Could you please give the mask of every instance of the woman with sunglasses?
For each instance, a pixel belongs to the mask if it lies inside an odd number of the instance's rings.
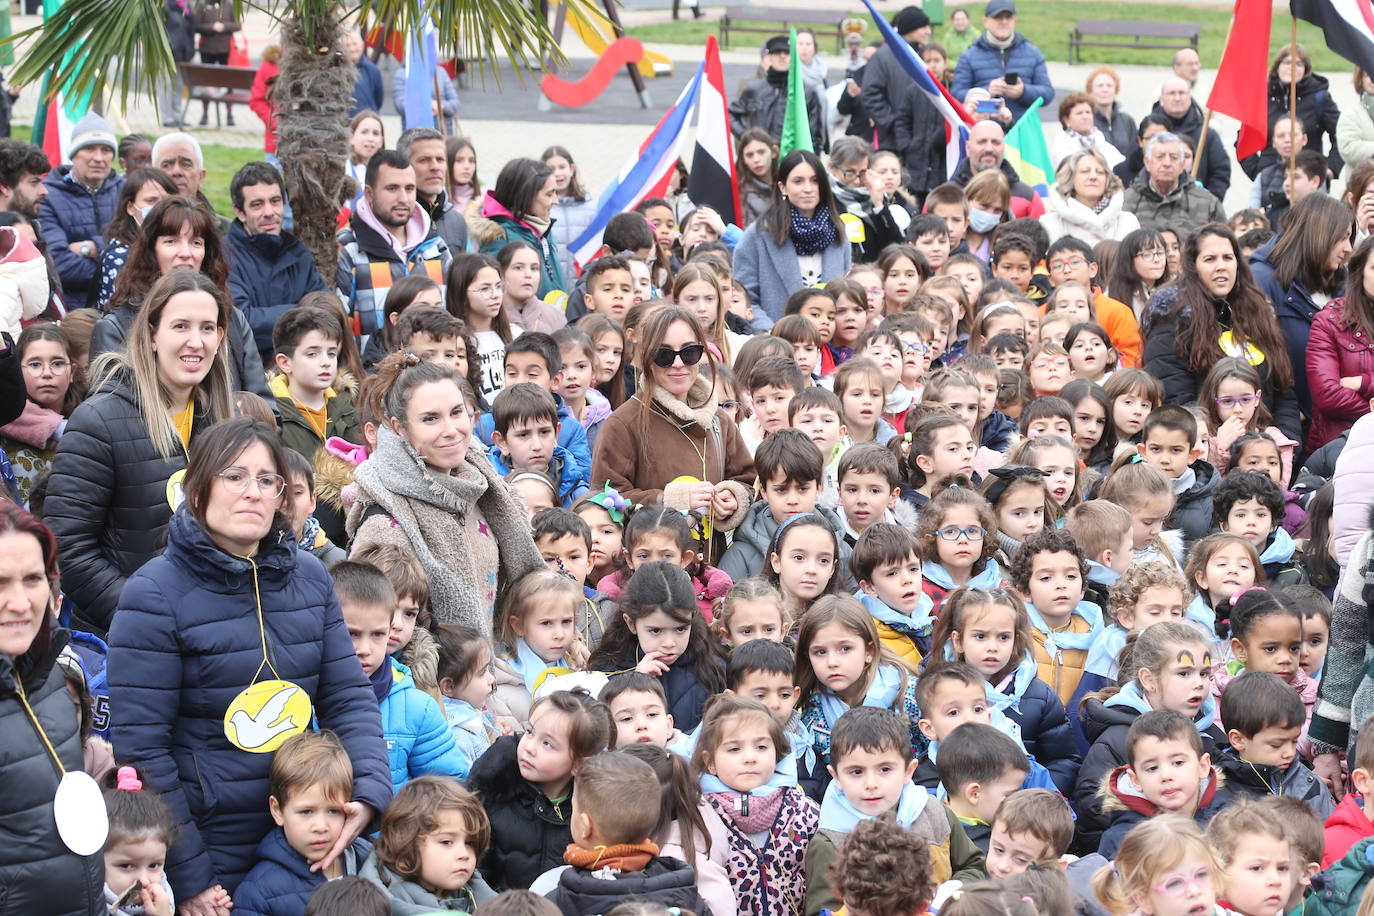
[[[715,532],[731,531],[743,518],[749,504],[754,476],[753,461],[733,420],[719,407],[715,383],[716,368],[707,353],[705,332],[691,312],[675,305],[654,310],[638,329],[636,361],[641,381],[636,393],[603,422],[593,459],[591,480],[606,481],[632,503],[659,504],[710,519]]]
[[[243,416],[215,424],[194,442],[185,479],[185,501],[168,524],[166,550],[132,575],[123,589],[109,639],[109,694],[116,714],[110,732],[119,760],[137,767],[148,785],[158,790],[176,818],[175,837],[165,870],[181,914],[228,916],[224,894],[232,895],[256,858],[257,842],[274,828],[268,804],[271,752],[292,736],[316,728],[333,730],[353,763],[353,788],[336,842],[321,853],[326,868],[389,803],[392,792],[377,700],[356,658],[329,572],[309,551],[299,550],[283,508],[288,459],[276,429]]]

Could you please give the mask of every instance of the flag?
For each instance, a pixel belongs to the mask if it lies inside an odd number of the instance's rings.
[[[1039,114],[1044,99],[1037,98],[1005,135],[1004,157],[1006,162],[1014,168],[1022,181],[1034,189],[1040,197],[1047,198],[1054,173]]]
[[[878,29],[899,65],[916,83],[918,88],[944,117],[946,124],[946,176],[953,175],[964,156],[964,146],[973,120],[961,104],[953,98],[943,84],[932,76],[925,64],[918,58],[912,48],[879,13],[870,0],[863,0],[873,18]]]
[[[795,27],[790,30],[788,91],[779,147],[779,159],[793,150],[798,149],[814,152],[807,109],[805,89],[801,74],[801,66],[797,51],[797,33]]]
[[[436,101],[435,76],[439,59],[436,34],[432,20],[427,19],[423,27],[408,37],[405,59],[404,122],[407,128],[418,127],[436,127],[436,122],[433,106]]]
[[[624,163],[616,176],[598,198],[597,210],[587,229],[568,246],[578,264],[588,264],[600,247],[604,229],[613,216],[631,210],[643,199],[663,195],[678,160],[682,143],[704,81],[704,60],[692,78],[637,152]]]
[[[89,91],[74,98],[52,83],[51,71],[43,77],[39,94],[39,102],[35,113],[32,143],[42,148],[53,167],[69,161],[68,152],[73,127],[89,110],[91,95]],[[45,22],[52,20],[58,14],[63,0],[43,0],[43,17]]]
[[[1268,52],[1272,19],[1272,0],[1235,0],[1231,31],[1207,105],[1208,109],[1233,117],[1242,122],[1235,155],[1241,160],[1264,149],[1268,142]]]
[[[728,117],[728,105],[717,39],[713,34],[707,38],[704,81],[701,85],[697,114],[697,132],[688,185],[688,197],[697,206],[708,206],[715,210],[727,225],[741,223],[739,194],[734,168],[735,163]]]
[[[1323,30],[1327,46],[1339,55],[1363,69],[1367,74],[1374,73],[1374,13],[1369,0],[1290,0],[1290,12],[1293,17],[1312,23]]]

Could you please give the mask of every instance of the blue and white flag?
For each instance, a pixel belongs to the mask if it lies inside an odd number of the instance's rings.
[[[413,32],[407,38],[405,69],[404,122],[407,128],[418,127],[436,127],[436,121],[433,105],[440,100],[435,93],[435,76],[439,60],[436,32],[432,20],[427,18],[419,33]]]

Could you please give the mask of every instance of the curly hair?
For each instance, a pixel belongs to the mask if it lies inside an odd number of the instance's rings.
[[[1169,587],[1178,588],[1182,597],[1182,605],[1186,608],[1192,601],[1194,594],[1193,588],[1175,565],[1161,561],[1134,562],[1109,591],[1108,609],[1114,620],[1120,611],[1135,608],[1145,591],[1158,587]]]
[[[842,845],[838,855],[830,864],[827,875],[835,891],[847,907],[873,913],[899,913],[922,912],[928,907],[935,891],[934,866],[926,841],[917,834],[881,817],[859,821]]]
[[[490,838],[490,822],[478,797],[448,777],[422,776],[410,780],[398,792],[383,816],[376,854],[386,867],[406,880],[417,881],[421,868],[420,845],[422,838],[438,829],[442,811],[457,811],[462,819],[464,836],[478,859],[486,851]]]
[[[932,499],[920,513],[916,531],[920,544],[922,562],[938,562],[937,541],[936,531],[943,526],[945,513],[957,507],[970,507],[976,512],[980,524],[985,530],[980,557],[974,566],[978,568],[997,551],[997,525],[996,514],[986,499],[975,489],[967,478],[960,476],[945,479],[942,489],[932,493]]]
[[[1015,588],[1023,594],[1027,594],[1033,567],[1034,559],[1038,554],[1066,552],[1073,554],[1077,558],[1081,578],[1086,581],[1088,565],[1074,537],[1066,531],[1052,528],[1040,532],[1025,541],[1013,557],[1010,566],[1010,578]]]
[[[1262,507],[1269,511],[1273,528],[1279,527],[1285,516],[1285,496],[1283,491],[1266,473],[1235,468],[1223,478],[1213,494],[1213,526],[1224,529],[1230,513],[1237,503],[1254,499]]]

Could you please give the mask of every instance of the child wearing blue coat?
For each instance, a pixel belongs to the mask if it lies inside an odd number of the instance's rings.
[[[499,732],[486,707],[494,692],[495,678],[492,668],[494,654],[491,642],[484,634],[474,628],[459,624],[438,624],[432,629],[438,656],[436,675],[444,713],[466,772],[470,771],[472,765],[489,747]]]

